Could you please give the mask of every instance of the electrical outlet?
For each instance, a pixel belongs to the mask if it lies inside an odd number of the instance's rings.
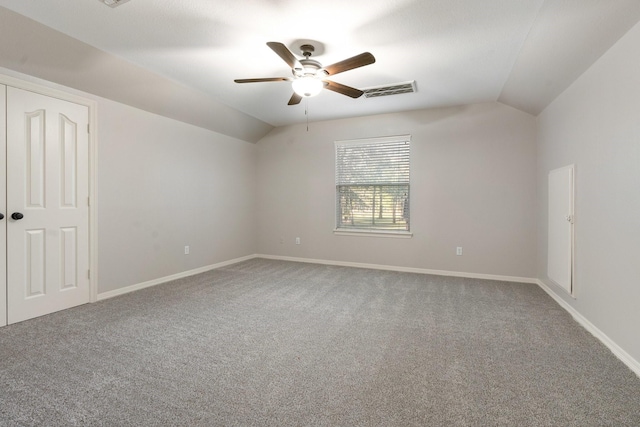
[[[190,248],[188,245],[184,247],[184,254],[186,255],[190,253]]]
[[[456,255],[458,256],[462,256],[463,254],[463,248],[461,247],[456,247]]]
[[[296,237],[295,242],[298,246],[299,245],[301,244],[301,240],[300,237]]]

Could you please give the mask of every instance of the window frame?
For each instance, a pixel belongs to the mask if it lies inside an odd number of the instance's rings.
[[[410,220],[411,216],[411,134],[402,135],[334,141],[334,209],[333,213],[334,219],[334,235],[349,236],[400,238],[411,238],[413,235],[409,219],[409,230],[398,230],[367,228],[340,228],[338,215],[340,200],[339,193],[338,172],[338,147],[346,145],[367,145],[400,142],[408,142],[410,146],[409,151],[409,170],[408,195],[409,204],[408,208]],[[363,183],[360,185],[365,185],[368,183]]]

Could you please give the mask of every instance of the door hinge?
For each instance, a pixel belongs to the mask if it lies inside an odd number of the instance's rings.
[[[88,270],[87,274],[87,278],[90,279],[91,279],[91,270]]]
[[[87,133],[90,133],[90,124],[87,124]]]
[[[89,197],[88,196],[87,201],[88,206],[91,206],[91,198]]]

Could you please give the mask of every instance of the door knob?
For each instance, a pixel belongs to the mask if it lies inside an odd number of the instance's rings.
[[[22,213],[16,212],[11,215],[11,218],[15,220],[19,220],[23,218],[25,216]]]
[[[1,212],[0,215],[0,220],[4,219],[4,216]]]

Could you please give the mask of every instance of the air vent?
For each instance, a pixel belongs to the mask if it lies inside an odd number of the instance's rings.
[[[108,6],[112,8],[114,8],[120,5],[129,1],[130,0],[99,0]]]
[[[408,93],[412,93],[417,91],[415,81],[410,81],[408,82],[396,83],[396,84],[381,86],[362,89],[366,98],[394,95]]]

